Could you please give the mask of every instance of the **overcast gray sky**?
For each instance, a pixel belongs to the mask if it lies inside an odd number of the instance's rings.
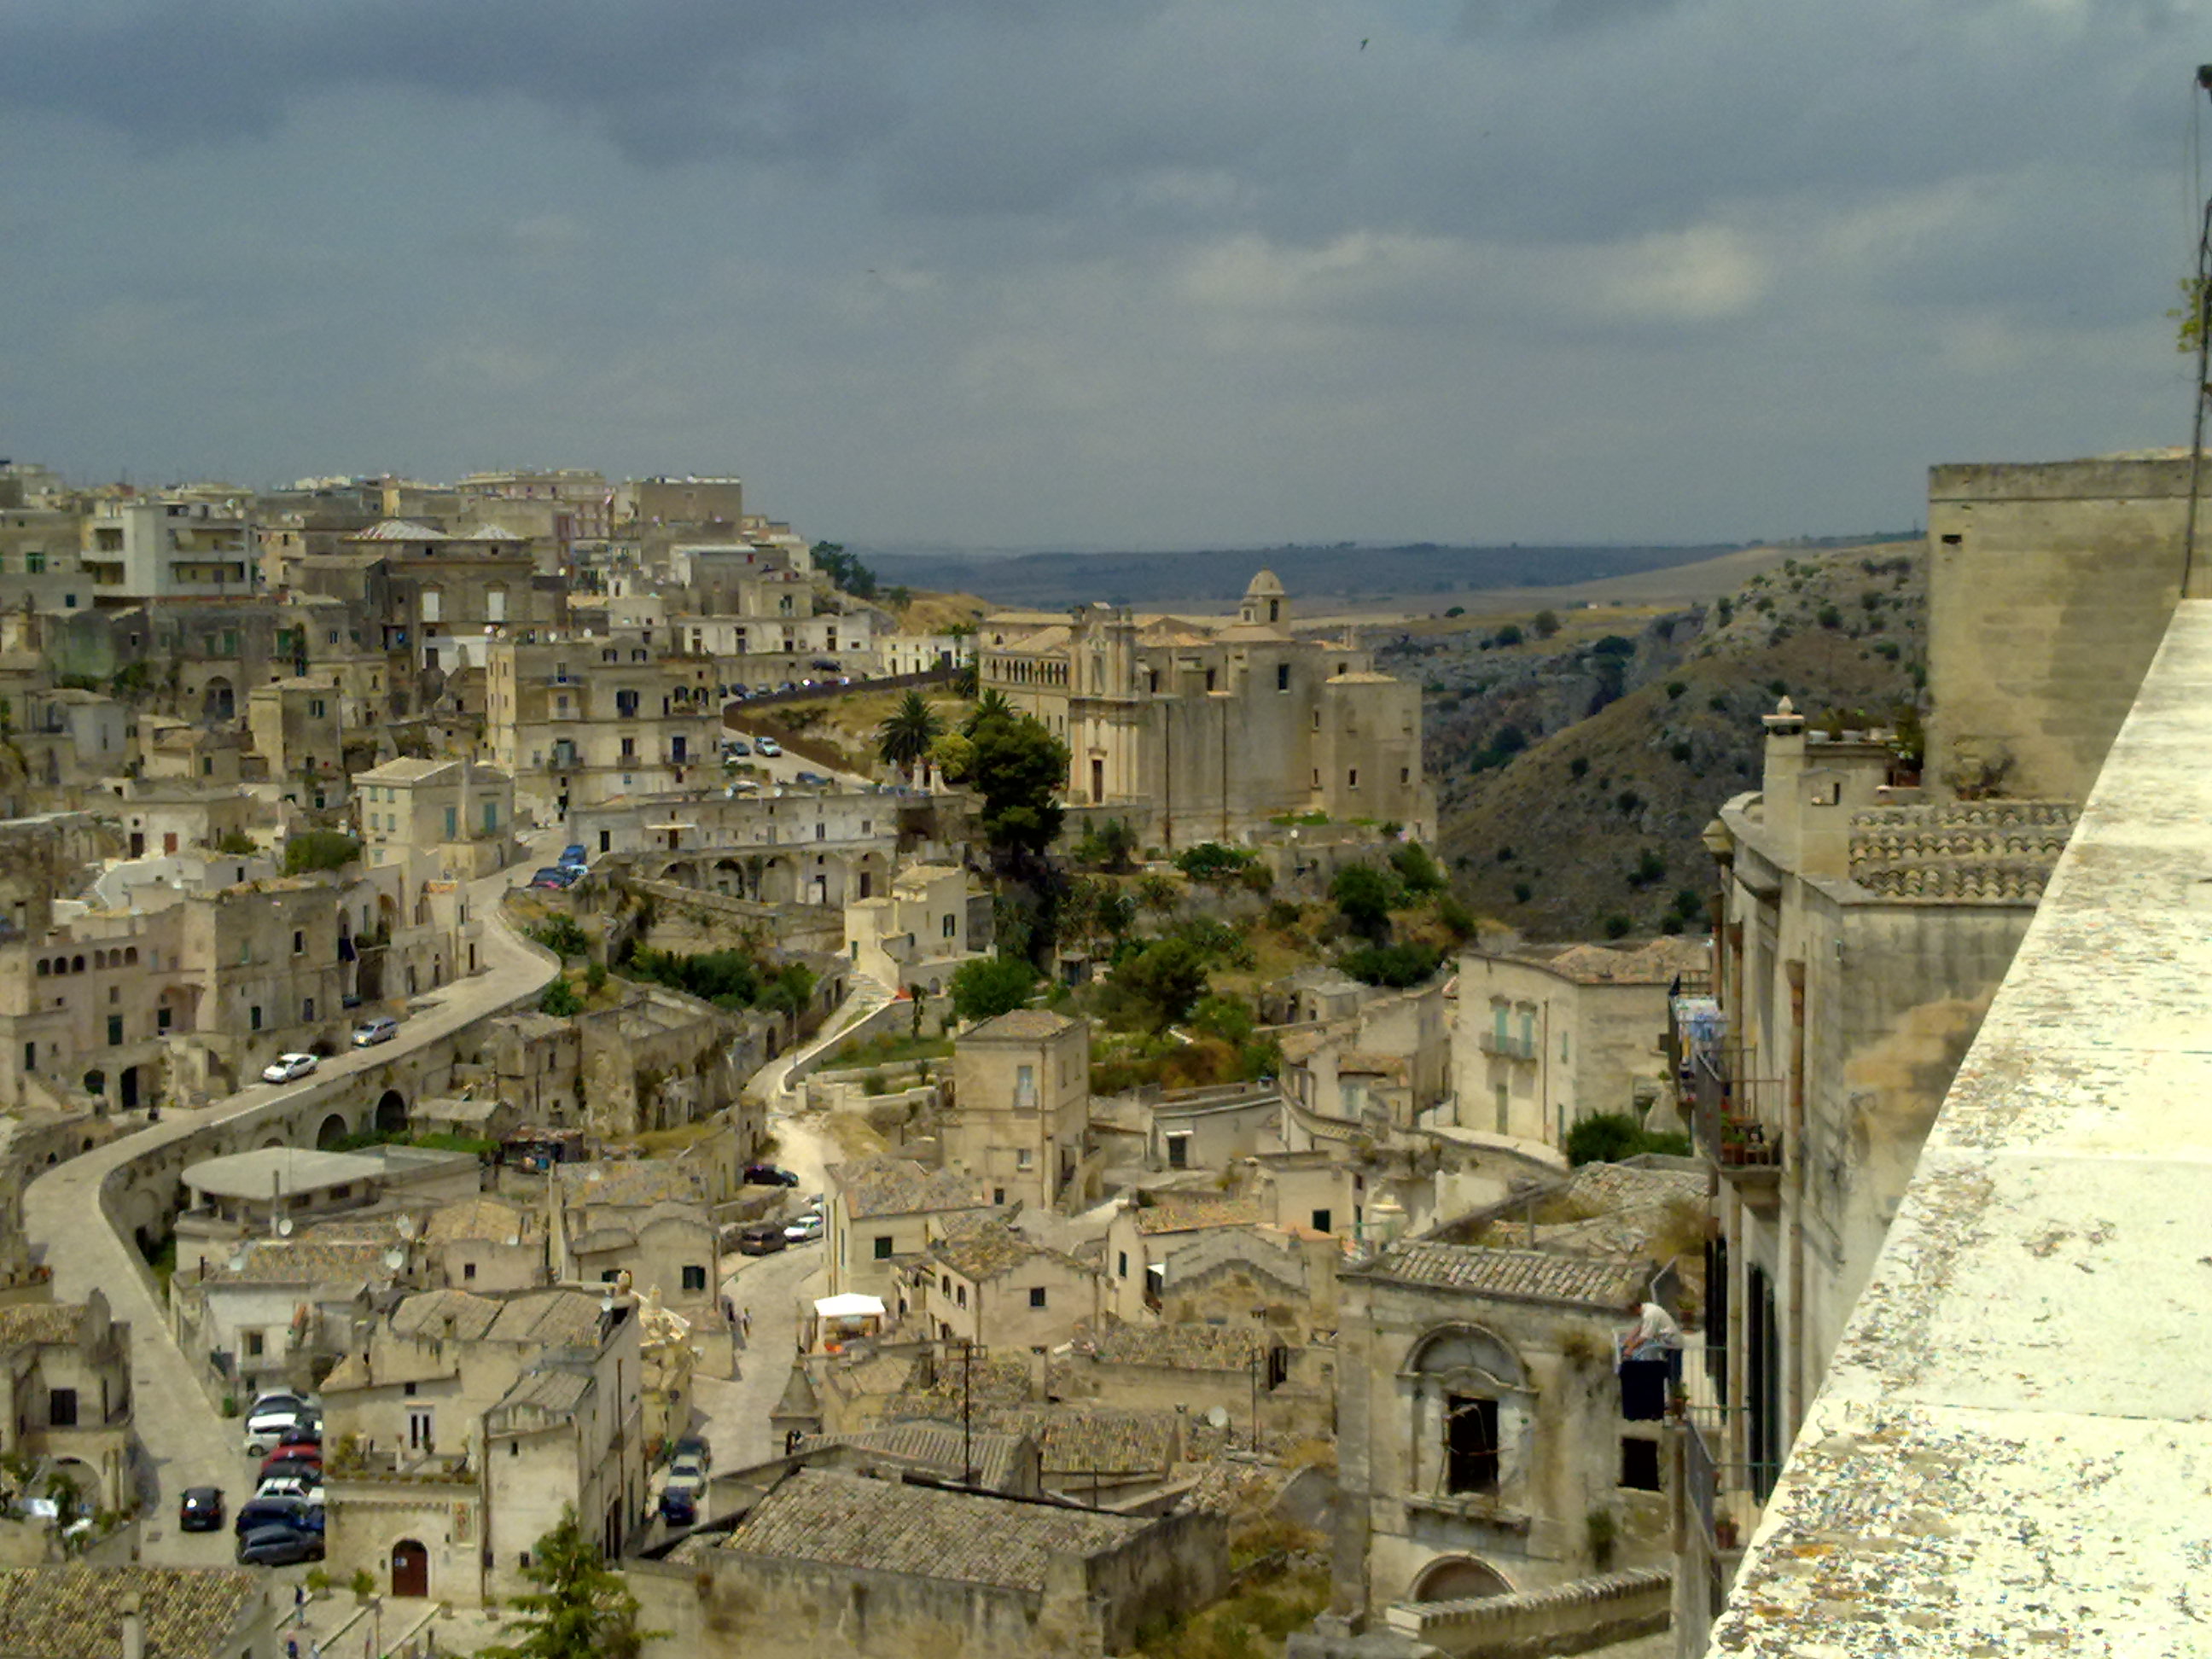
[[[1917,521],[1931,462],[2060,457],[2186,439],[2188,381],[2163,315],[2193,254],[2191,71],[2212,49],[2212,4],[2149,0],[5,0],[0,22],[0,453],[92,477],[279,478],[390,469],[437,477],[507,464],[741,473],[758,508],[850,542],[1150,546],[1356,540],[1702,540],[1895,527]]]

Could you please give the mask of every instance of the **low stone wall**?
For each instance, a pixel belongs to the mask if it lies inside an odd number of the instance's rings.
[[[720,919],[742,930],[765,931],[778,946],[787,951],[841,951],[845,942],[842,910],[822,906],[770,904],[683,886],[678,884],[631,878],[626,884],[631,892],[641,897],[650,896],[660,907],[684,907],[702,916]]]
[[[1617,1572],[1540,1590],[1456,1601],[1397,1603],[1384,1610],[1389,1630],[1430,1645],[1455,1659],[1540,1659],[1546,1656],[1572,1655],[1664,1630],[1669,1624],[1673,1574],[1661,1568]]]

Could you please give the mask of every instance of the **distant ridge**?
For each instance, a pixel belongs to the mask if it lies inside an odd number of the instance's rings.
[[[1355,599],[1382,595],[1449,594],[1484,589],[1546,587],[1600,580],[1710,560],[1748,544],[1730,543],[1684,546],[1576,545],[1505,547],[1419,544],[1390,547],[1313,546],[1136,553],[1037,553],[1004,557],[860,550],[886,584],[978,593],[1000,606],[1058,609],[1095,600],[1139,605],[1235,603],[1257,568],[1272,568],[1295,599]],[[1851,545],[1866,538],[1840,538],[1809,545]]]

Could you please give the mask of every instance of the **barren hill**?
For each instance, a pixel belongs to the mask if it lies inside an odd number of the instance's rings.
[[[1916,707],[1925,673],[1925,546],[1911,541],[1795,557],[1746,583],[1733,597],[1654,617],[1637,634],[1578,641],[1563,650],[1539,642],[1484,647],[1484,631],[1411,640],[1381,651],[1382,666],[1425,683],[1431,771],[1440,788],[1442,850],[1459,890],[1478,910],[1537,939],[1589,938],[1701,925],[1713,872],[1698,834],[1727,798],[1758,785],[1763,715],[1784,691],[1815,720],[1839,726],[1894,723],[1898,709]]]

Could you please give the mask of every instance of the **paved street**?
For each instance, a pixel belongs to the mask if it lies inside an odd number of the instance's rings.
[[[206,1109],[165,1112],[163,1121],[52,1169],[27,1187],[25,1201],[26,1231],[33,1250],[52,1271],[56,1299],[78,1300],[96,1285],[106,1295],[113,1316],[131,1322],[137,1436],[143,1445],[142,1496],[149,1504],[143,1559],[152,1565],[226,1565],[231,1558],[231,1533],[183,1534],[173,1525],[177,1497],[187,1486],[220,1486],[233,1506],[247,1493],[254,1470],[242,1453],[242,1423],[223,1419],[193,1380],[191,1368],[168,1333],[164,1310],[149,1291],[135,1247],[105,1224],[96,1197],[103,1178],[127,1159],[270,1102],[303,1092],[323,1079],[385,1060],[436,1039],[544,984],[553,969],[516,937],[501,915],[501,895],[564,843],[560,830],[546,830],[529,838],[527,855],[509,869],[471,884],[471,913],[483,920],[484,972],[418,999],[393,1042],[325,1060],[316,1079],[296,1085],[250,1086]]]

